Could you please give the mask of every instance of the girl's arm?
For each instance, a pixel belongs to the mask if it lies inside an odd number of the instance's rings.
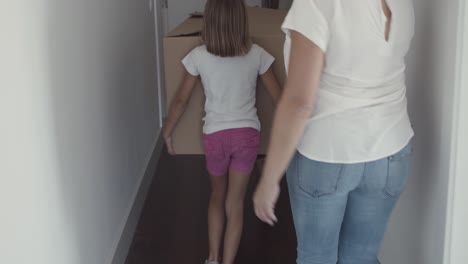
[[[268,92],[271,96],[275,105],[277,104],[279,100],[281,95],[281,91],[280,86],[272,69],[272,67],[270,67],[264,74],[260,75],[260,78],[264,86]]]
[[[169,152],[172,156],[176,154],[172,143],[172,134],[174,129],[180,118],[185,111],[188,104],[194,88],[198,80],[198,76],[194,76],[185,71],[183,80],[181,85],[179,89],[170,106],[169,112],[163,128],[163,136]]]
[[[288,75],[287,81],[275,115],[271,138],[265,166],[261,180],[254,197],[255,210],[258,217],[263,221],[273,226],[277,219],[274,212],[274,208],[279,195],[279,184],[303,134],[307,120],[309,119],[314,107],[315,97],[322,71],[324,60],[324,54],[322,50],[299,32],[291,32],[292,43]]]

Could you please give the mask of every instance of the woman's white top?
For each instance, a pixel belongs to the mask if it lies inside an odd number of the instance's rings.
[[[270,67],[274,61],[274,57],[267,52],[260,46],[253,44],[248,54],[243,56],[231,57],[222,57],[216,56],[208,52],[205,45],[197,47],[190,52],[182,61],[186,69],[191,75],[196,76],[200,75],[206,96],[205,109],[206,114],[204,118],[205,123],[203,129],[203,133],[208,134],[228,129],[249,127],[260,130],[260,123],[257,115],[256,102],[256,89],[258,76],[264,74]]]
[[[286,34],[285,51],[286,69],[288,67],[291,44],[290,33],[294,31],[301,33],[322,49],[325,54],[325,63],[315,103],[315,109],[307,124],[305,132],[298,148],[300,153],[313,160],[334,163],[356,163],[374,161],[394,154],[406,146],[414,135],[407,111],[405,76],[405,56],[409,49],[414,32],[414,16],[412,0],[386,0],[392,12],[389,39],[385,37],[387,19],[380,0],[295,0],[286,18],[282,27]]]

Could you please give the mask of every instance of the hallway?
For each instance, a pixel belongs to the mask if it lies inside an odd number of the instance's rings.
[[[194,264],[203,263],[208,251],[207,246],[207,218],[206,214],[209,195],[209,183],[204,164],[204,157],[199,155],[184,155],[172,157],[164,150],[147,197],[144,207],[126,263],[131,264]],[[246,200],[246,210],[244,232],[236,263],[249,264],[286,264],[295,262],[296,249],[295,234],[292,222],[285,181],[282,185],[282,193],[278,206],[277,213],[280,221],[275,228],[271,228],[258,221],[254,214],[252,206],[252,194],[258,179],[258,172],[255,171],[252,177]]]

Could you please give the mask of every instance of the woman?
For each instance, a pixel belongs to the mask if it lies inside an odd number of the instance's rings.
[[[414,31],[414,18],[412,2],[408,0],[295,0],[282,28],[286,33],[285,54],[288,71],[288,79],[275,118],[272,137],[262,178],[254,196],[256,215],[271,226],[277,221],[273,210],[280,192],[279,183],[288,165],[287,177],[291,204],[298,242],[298,254],[297,263],[332,264],[379,264],[377,257],[389,217],[406,183],[409,171],[409,158],[412,152],[411,141],[413,132],[407,112],[404,58],[408,51]]]

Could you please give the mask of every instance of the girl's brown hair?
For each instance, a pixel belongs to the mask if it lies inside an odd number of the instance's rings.
[[[248,53],[251,47],[251,43],[249,31],[247,11],[244,0],[208,0],[205,8],[204,23],[202,34],[203,41],[207,47],[208,52],[217,56],[226,57],[242,56]]]

